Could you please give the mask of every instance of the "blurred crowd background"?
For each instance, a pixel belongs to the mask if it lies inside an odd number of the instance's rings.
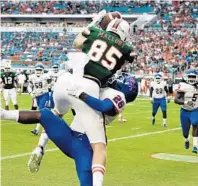
[[[168,76],[173,73],[180,76],[183,71],[190,67],[198,67],[198,7],[198,1],[157,1],[136,1],[124,0],[110,1],[100,0],[102,1],[0,1],[2,15],[24,15],[28,14],[35,15],[43,14],[41,15],[80,14],[94,14],[103,9],[110,11],[118,11],[124,15],[139,14],[147,13],[150,14],[155,14],[159,17],[154,24],[147,28],[137,30],[131,37],[131,43],[134,48],[134,53],[136,57],[135,62],[131,65],[126,65],[124,68],[132,73],[140,75],[151,75],[156,72],[160,71]],[[70,24],[67,18],[63,18],[57,21],[48,21],[44,23],[36,22],[29,22],[25,21],[17,22],[2,20],[1,27],[30,27],[41,28],[56,27],[64,28],[62,32],[18,32],[10,31],[1,33],[1,59],[10,59],[17,62],[13,64],[16,67],[26,67],[27,65],[33,65],[33,61],[56,63],[61,63],[67,60],[67,56],[68,52],[74,51],[72,44],[73,40],[77,33],[67,32],[68,28],[83,27],[87,25],[90,20],[85,21],[77,20]]]

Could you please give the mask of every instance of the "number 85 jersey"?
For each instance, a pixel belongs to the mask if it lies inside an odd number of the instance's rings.
[[[49,85],[48,81],[50,80],[50,76],[47,74],[41,74],[39,77],[35,74],[31,74],[33,75],[30,75],[29,80],[28,90],[29,92],[33,92],[34,93],[36,97],[48,92]]]
[[[152,97],[155,98],[162,98],[166,96],[166,92],[165,89],[167,88],[164,88],[168,86],[167,85],[165,81],[160,81],[162,82],[158,83],[154,81],[153,83],[152,81],[150,88],[153,88],[153,93]]]
[[[110,123],[115,119],[117,115],[123,111],[124,107],[126,104],[126,102],[125,95],[121,92],[111,88],[107,87],[108,88],[104,88],[100,89],[100,99],[102,100],[107,99],[111,100],[114,105],[114,110],[110,111],[107,116],[107,114],[105,114],[105,124],[109,124]]]
[[[134,57],[131,57],[130,54],[132,51],[132,47],[130,46],[125,42],[121,40],[118,36],[114,34],[94,27],[89,27],[90,33],[91,34],[87,35],[83,33],[82,34],[86,39],[83,45],[82,51],[88,55],[90,59],[88,63],[86,65],[84,69],[84,74],[87,75],[97,78],[101,83],[102,85],[106,83],[107,79],[117,72],[117,70],[121,69],[121,66],[126,62],[124,61],[133,62]]]

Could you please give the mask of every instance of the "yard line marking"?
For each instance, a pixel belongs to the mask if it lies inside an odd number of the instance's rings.
[[[151,135],[165,133],[171,131],[175,131],[181,129],[180,127],[178,128],[176,128],[165,130],[153,132],[144,133],[135,135],[127,136],[125,137],[115,138],[108,140],[108,142],[112,142],[124,140],[136,138],[145,136],[149,136]],[[1,157],[1,160],[12,159],[13,159],[26,156],[31,155],[31,152],[27,153],[24,153],[12,155]],[[59,150],[58,148],[54,148],[50,149],[48,149],[44,152],[51,152]]]

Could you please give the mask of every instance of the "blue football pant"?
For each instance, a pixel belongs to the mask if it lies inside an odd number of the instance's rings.
[[[154,98],[152,107],[152,111],[153,113],[157,113],[159,107],[161,107],[161,111],[164,112],[166,112],[167,106],[165,97],[163,98],[161,98],[157,99],[159,98]]]
[[[182,128],[182,132],[184,137],[187,138],[189,134],[190,126],[193,125],[198,125],[198,109],[192,110],[193,111],[188,111],[182,108],[180,110],[180,120]]]
[[[93,152],[88,139],[86,135],[78,133],[79,132],[72,131],[70,127],[66,124],[64,120],[53,114],[49,109],[45,108],[40,111],[41,115],[40,120],[41,125],[43,126],[48,136],[63,153],[73,159],[74,159],[76,166],[77,174],[80,182],[80,186],[92,186],[92,171],[91,169]]]

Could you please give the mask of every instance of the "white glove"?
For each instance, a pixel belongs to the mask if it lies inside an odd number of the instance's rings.
[[[77,98],[79,98],[80,94],[83,92],[82,87],[79,86],[75,84],[74,84],[71,86],[66,88],[67,91],[69,95],[71,95]]]
[[[88,27],[93,26],[98,26],[100,22],[101,22],[103,18],[106,14],[106,10],[103,10],[99,12],[96,16],[91,19],[93,20],[88,26]]]

